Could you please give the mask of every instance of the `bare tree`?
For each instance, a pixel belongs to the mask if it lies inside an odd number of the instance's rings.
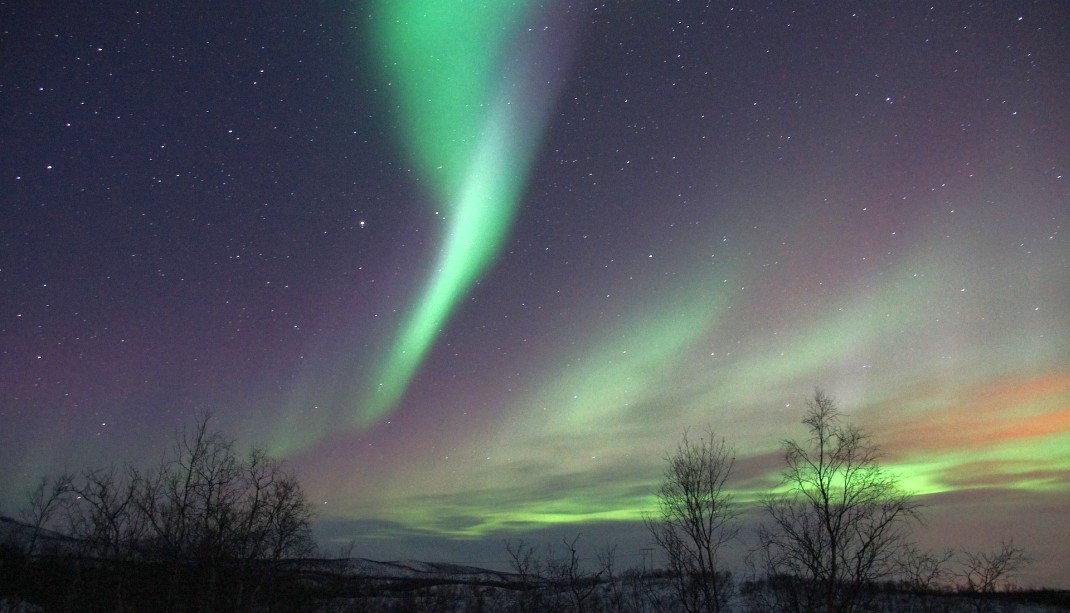
[[[920,519],[920,504],[900,488],[897,479],[881,467],[879,449],[859,428],[842,422],[840,413],[832,399],[817,389],[803,421],[811,433],[808,442],[801,444],[793,440],[784,441],[784,459],[787,467],[782,476],[781,491],[768,497],[764,503],[770,522],[759,529],[759,553],[770,581],[786,592],[777,604],[777,608],[809,611],[850,612],[861,606],[867,584],[892,576],[911,524]]]
[[[127,606],[140,610],[241,610],[269,606],[283,558],[306,557],[315,551],[310,529],[311,508],[297,480],[278,462],[257,448],[241,456],[232,440],[209,430],[209,415],[199,416],[193,426],[178,436],[172,453],[150,471],[127,469],[88,470],[76,478],[62,476],[56,480],[43,480],[32,493],[24,516],[32,528],[29,548],[34,549],[41,534],[60,508],[66,510],[69,533],[85,555],[85,581],[117,611]]]
[[[136,504],[148,520],[156,547],[167,555],[180,558],[202,556],[241,559],[277,560],[285,556],[301,556],[311,553],[312,544],[308,526],[311,516],[311,508],[298,482],[286,472],[281,464],[259,449],[253,449],[244,457],[238,456],[232,440],[208,430],[208,416],[201,416],[192,430],[184,433],[175,445],[173,457],[164,459],[154,471],[139,477],[140,489]]]
[[[286,557],[308,556],[314,549],[310,531],[311,508],[298,482],[262,450],[254,449],[242,458],[236,451],[234,441],[209,429],[210,415],[198,416],[192,429],[186,430],[176,441],[172,457],[164,459],[154,471],[137,477],[140,488],[135,501],[148,523],[153,552],[171,567],[170,583],[166,598],[169,603],[191,598],[191,590],[206,608],[225,608],[220,601],[221,585],[225,574],[234,578],[233,594],[239,604],[247,602],[264,587],[264,583],[250,584],[253,569]]]
[[[505,541],[506,550],[510,558],[510,566],[522,583],[533,583],[539,580],[538,560],[535,555],[534,548],[521,539],[515,542],[508,540]]]
[[[913,543],[903,548],[896,562],[896,570],[901,588],[907,592],[908,603],[909,608],[903,609],[910,612],[917,611],[926,612],[938,610],[939,598],[936,597],[939,592],[944,591],[951,576],[948,564],[955,556],[954,549],[946,549],[940,552],[925,551],[920,549]],[[904,608],[900,603],[898,608]]]
[[[514,542],[506,540],[505,544],[507,552],[510,558],[510,565],[519,580],[518,609],[523,612],[541,611],[544,607],[538,590],[545,582],[540,573],[539,562],[533,547],[522,540]]]
[[[901,579],[903,586],[912,591],[920,593],[926,593],[940,588],[949,577],[949,572],[947,565],[955,556],[954,550],[948,549],[938,553],[920,550],[914,545],[906,545],[896,562],[897,571]]]
[[[738,534],[737,511],[726,485],[734,464],[734,451],[711,431],[708,436],[693,443],[685,433],[675,452],[666,457],[667,464],[657,496],[658,508],[656,513],[646,517],[645,522],[656,542],[666,554],[669,568],[676,580],[677,592],[685,609],[690,612],[722,610],[731,594],[725,575],[720,569],[719,554],[721,547]]]
[[[603,568],[589,574],[583,570],[577,546],[580,537],[578,533],[573,539],[563,538],[562,543],[565,555],[560,558],[548,556],[543,565],[545,576],[556,593],[562,591],[567,590],[570,602],[570,609],[582,613],[585,609],[585,604],[588,598],[598,586],[598,581],[604,572]]]
[[[111,569],[101,587],[110,591],[114,600],[112,604],[117,612],[126,609],[131,584],[131,570],[127,564],[140,555],[139,546],[143,541],[145,530],[144,518],[138,511],[134,502],[137,485],[128,472],[121,472],[113,467],[105,470],[86,470],[70,487],[75,499],[68,508],[71,515],[70,523],[73,536],[81,543],[87,555],[106,565],[110,565]]]
[[[105,470],[87,470],[69,486],[75,497],[70,508],[72,534],[86,546],[90,555],[104,560],[124,560],[134,556],[136,546],[141,542],[144,532],[144,523],[133,502],[135,494],[135,483],[126,475],[113,467]]]
[[[72,475],[64,473],[55,478],[43,477],[34,489],[30,491],[28,506],[21,510],[20,514],[22,519],[31,527],[31,534],[26,546],[25,553],[30,556],[37,553],[40,537],[52,525],[56,516],[65,506],[69,502],[71,495]]]
[[[974,553],[967,551],[963,552],[962,568],[961,576],[965,583],[965,590],[972,593],[981,594],[990,594],[996,591],[1011,578],[1023,570],[1030,562],[1023,549],[1013,545],[1013,540],[1002,541],[999,549],[991,552]]]
[[[608,611],[623,611],[624,599],[621,587],[620,577],[617,572],[617,545],[606,544],[597,554],[597,559],[605,580],[608,585],[608,591],[607,595],[608,601],[605,608]]]
[[[535,548],[522,540],[512,541],[506,539],[505,544],[511,567],[519,578],[517,605],[521,611],[569,610],[581,613],[589,608],[588,600],[597,589],[601,579],[612,566],[615,550],[608,549],[597,557],[600,567],[593,571],[585,570],[577,545],[580,538],[578,534],[571,539],[562,538],[563,555],[556,555],[554,549],[548,546],[545,550],[545,556],[541,558],[536,554]]]
[[[40,569],[66,553],[72,553],[69,543],[53,538],[64,530],[63,520],[70,516],[65,512],[72,497],[71,490],[72,475],[64,474],[56,478],[44,477],[29,491],[27,503],[18,513],[28,529],[25,533],[18,529],[7,531],[0,528],[0,584],[0,593],[11,597],[20,596],[32,600],[40,594],[40,586],[48,580],[42,580]],[[62,573],[56,573],[49,578],[61,580],[66,579]]]

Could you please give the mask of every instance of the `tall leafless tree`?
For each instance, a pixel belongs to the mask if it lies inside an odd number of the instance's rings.
[[[646,525],[667,558],[669,568],[676,580],[677,591],[684,608],[690,612],[722,610],[730,595],[726,575],[720,567],[719,553],[722,547],[738,534],[737,511],[726,485],[734,464],[734,451],[711,431],[697,442],[689,439],[686,432],[674,453],[666,457],[667,465],[657,494],[658,510],[646,519]]]
[[[832,398],[817,389],[803,421],[811,435],[803,444],[793,440],[783,441],[785,466],[780,491],[768,497],[764,504],[770,521],[759,529],[759,555],[769,578],[788,593],[777,603],[776,608],[837,613],[856,611],[862,603],[867,585],[892,576],[911,524],[920,519],[920,506],[911,495],[901,489],[896,477],[882,469],[879,448],[858,427],[844,422]]]

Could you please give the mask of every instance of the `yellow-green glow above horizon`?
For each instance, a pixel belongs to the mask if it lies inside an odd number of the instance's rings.
[[[660,477],[660,461],[673,439],[662,434],[677,423],[656,425],[657,417],[649,419],[655,443],[643,443],[644,433],[631,431],[621,423],[638,419],[619,398],[613,399],[616,414],[592,407],[597,418],[593,424],[576,423],[570,426],[534,407],[519,414],[530,416],[521,427],[501,431],[494,446],[503,451],[501,457],[458,456],[433,468],[421,465],[418,475],[405,466],[390,482],[382,501],[394,521],[458,536],[483,536],[531,529],[532,525],[555,526],[605,521],[638,521],[653,508],[653,492]],[[933,425],[932,438],[909,436],[893,427],[867,427],[875,443],[888,451],[883,463],[887,471],[897,477],[904,489],[922,497],[983,489],[1020,490],[1043,495],[1064,493],[1070,464],[1070,411],[1050,411],[1050,404],[1070,405],[1070,377],[1063,376],[1063,387],[1051,390],[1042,403],[1027,409],[1016,432],[1013,425],[992,442],[985,426],[964,414],[960,419]],[[775,491],[783,467],[773,445],[758,450],[736,443],[737,473],[729,489],[745,509],[760,502],[764,494]],[[723,432],[733,431],[724,409],[711,405],[709,423]],[[801,423],[789,423],[777,430],[799,440],[806,435]],[[583,432],[584,453],[569,450],[577,442],[557,426]],[[937,450],[928,446],[935,438],[948,438]],[[1030,428],[1029,422],[1045,421],[1044,429]],[[1026,385],[1041,386],[1051,381],[1034,381]],[[415,499],[405,492],[421,491]],[[589,409],[572,408],[579,415]],[[441,520],[443,515],[460,523]]]
[[[831,374],[845,376],[833,391],[848,418],[862,426],[885,452],[885,466],[907,489],[923,497],[986,488],[1029,491],[1042,495],[1065,491],[1070,462],[1070,373],[1053,372],[1040,378],[1004,371],[1005,382],[994,388],[991,365],[957,366],[955,377],[930,374],[941,359],[923,337],[912,334],[934,316],[924,299],[940,295],[939,280],[962,273],[937,263],[906,260],[886,273],[886,285],[841,296],[827,319],[805,315],[788,326],[794,333],[766,344],[740,345],[734,341],[739,317],[749,317],[744,296],[728,301],[723,280],[740,272],[721,266],[713,272],[697,262],[677,285],[655,288],[662,300],[650,301],[573,337],[554,352],[562,358],[530,383],[530,392],[498,408],[503,417],[466,435],[469,443],[438,464],[429,457],[395,467],[384,485],[382,503],[394,520],[426,528],[440,525],[443,534],[471,537],[556,525],[608,521],[638,521],[649,511],[664,455],[687,427],[696,432],[710,426],[737,448],[740,469],[732,490],[741,504],[753,505],[776,486],[781,471],[779,441],[806,436],[800,421],[811,383]],[[900,375],[871,382],[867,360],[891,339],[907,349],[901,361],[876,364]],[[434,520],[427,509],[453,509],[455,524]],[[756,426],[749,415],[768,416],[772,410],[778,421]],[[419,491],[432,502],[412,504],[411,491]],[[778,400],[792,405],[774,410]]]

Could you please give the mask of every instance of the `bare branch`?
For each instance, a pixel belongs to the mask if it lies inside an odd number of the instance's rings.
[[[1023,570],[1031,561],[1025,554],[1024,549],[1013,546],[1013,540],[1001,541],[1000,547],[997,551],[976,553],[964,551],[962,564],[963,568],[960,575],[965,582],[965,589],[969,592],[987,594],[997,591],[1001,585],[1005,587],[1009,580]]]

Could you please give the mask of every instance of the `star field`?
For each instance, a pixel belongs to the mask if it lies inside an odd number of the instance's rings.
[[[819,385],[883,446],[888,466],[924,498],[930,520],[918,537],[926,547],[987,547],[1011,536],[1036,560],[1026,581],[1066,588],[1070,459],[1070,106],[1070,14],[1058,3],[734,6],[702,3],[428,3],[409,0],[297,6],[279,1],[243,7],[27,3],[6,7],[0,29],[0,514],[15,515],[24,490],[44,474],[110,464],[150,464],[199,410],[242,443],[262,445],[292,466],[315,504],[321,545],[356,541],[355,556],[488,563],[502,560],[501,538],[558,539],[565,533],[620,542],[624,562],[647,541],[642,525],[666,453],[686,430],[711,426],[739,449],[735,492],[747,502],[777,481],[779,440],[801,436],[802,401]]]

